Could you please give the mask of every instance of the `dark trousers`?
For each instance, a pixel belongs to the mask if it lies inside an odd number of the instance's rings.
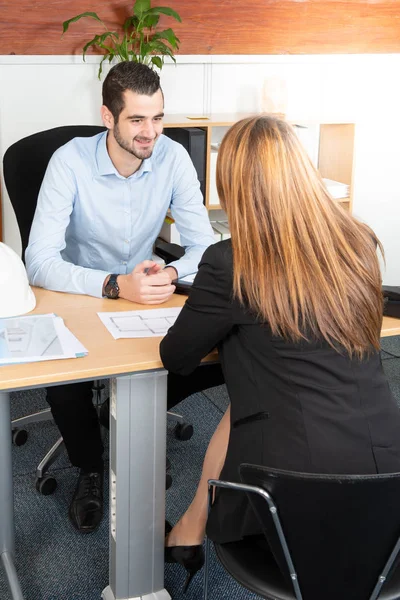
[[[72,384],[55,386],[47,388],[47,401],[50,405],[54,420],[58,427],[63,438],[71,464],[86,471],[95,471],[100,469],[102,464],[103,445],[101,440],[99,420],[92,399],[92,381]],[[185,377],[169,373],[167,401],[168,410],[188,396],[196,392],[212,387],[223,384],[224,380],[220,364],[203,364],[190,375]]]

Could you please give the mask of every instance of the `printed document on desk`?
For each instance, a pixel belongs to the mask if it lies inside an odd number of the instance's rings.
[[[111,334],[115,339],[128,338],[138,338],[157,337],[164,336],[168,330],[174,323],[182,307],[168,308],[142,310],[111,312],[99,312],[98,316]]]
[[[53,314],[37,315],[4,318],[0,318],[0,365],[82,357],[89,353],[86,349],[65,325],[63,319]]]

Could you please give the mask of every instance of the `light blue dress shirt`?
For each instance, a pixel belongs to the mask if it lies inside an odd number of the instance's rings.
[[[140,169],[127,178],[120,175],[110,159],[106,145],[106,132],[87,138],[76,138],[59,148],[50,160],[40,191],[25,258],[30,284],[47,289],[101,297],[104,280],[109,273],[128,274],[142,260],[151,259],[153,246],[169,207],[176,224],[186,251],[184,257],[172,263],[180,277],[195,272],[205,249],[215,241],[193,163],[184,147],[161,134],[151,157],[142,161]]]

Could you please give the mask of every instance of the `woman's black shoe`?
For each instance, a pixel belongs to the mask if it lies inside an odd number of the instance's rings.
[[[202,545],[195,545],[193,546],[177,546],[165,547],[165,563],[178,563],[186,569],[187,575],[184,585],[183,591],[185,594],[194,575],[203,567],[205,561],[203,547]]]

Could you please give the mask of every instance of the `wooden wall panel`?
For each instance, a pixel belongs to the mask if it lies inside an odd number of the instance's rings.
[[[300,54],[347,53],[389,53],[400,52],[400,0],[392,0],[180,0],[153,0],[153,5],[168,5],[180,12],[183,21],[181,25],[165,18],[163,23],[174,28],[181,39],[181,54]],[[61,25],[63,21],[81,12],[93,9],[113,30],[131,12],[132,2],[124,0],[10,0],[0,0],[0,54],[71,54],[78,53],[91,34],[101,32],[101,24],[84,20],[72,25],[70,31],[61,40]]]

